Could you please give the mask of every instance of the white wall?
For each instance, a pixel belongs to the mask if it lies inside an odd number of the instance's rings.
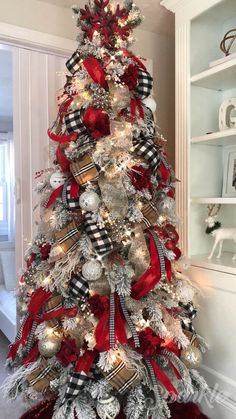
[[[167,35],[161,35],[139,29],[136,31],[137,41],[133,48],[135,52],[145,57],[153,60],[153,71],[155,82],[154,88],[155,92],[155,97],[158,103],[157,116],[157,121],[162,130],[164,135],[168,140],[168,147],[170,159],[173,164],[174,160],[174,37]],[[77,31],[75,26],[75,22],[72,17],[72,12],[69,8],[64,8],[36,0],[13,0],[3,1],[0,1],[0,21],[11,24],[71,39],[75,39]]]

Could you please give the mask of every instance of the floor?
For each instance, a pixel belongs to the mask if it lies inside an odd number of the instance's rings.
[[[0,419],[19,419],[22,414],[24,411],[23,406],[21,403],[20,399],[17,400],[13,402],[9,402],[4,399],[1,392],[0,393]],[[1,331],[0,332],[0,384],[1,386],[8,373],[5,368],[5,360],[8,350],[9,343],[5,336],[3,335]]]

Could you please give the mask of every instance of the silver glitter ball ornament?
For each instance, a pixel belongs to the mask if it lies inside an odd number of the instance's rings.
[[[98,415],[100,419],[115,419],[118,414],[120,410],[120,404],[118,400],[115,396],[106,396],[108,397],[104,397],[104,399],[100,399],[97,401],[97,405],[96,407]]]
[[[197,368],[201,365],[202,359],[202,354],[200,350],[197,347],[193,346],[189,346],[181,351],[181,359],[188,369],[192,369],[192,368],[196,369]]]
[[[98,195],[94,192],[93,191],[89,191],[87,192],[83,192],[80,196],[79,200],[79,204],[82,209],[86,211],[93,211],[98,209],[100,203],[100,199]]]
[[[87,261],[82,267],[82,273],[83,277],[89,281],[95,281],[99,279],[101,277],[102,273],[102,266],[100,262],[96,260],[89,260],[91,261]]]
[[[44,338],[44,339],[39,340],[38,347],[40,354],[45,357],[51,357],[55,355],[60,349],[61,345],[61,343],[59,340],[55,339],[48,338]]]

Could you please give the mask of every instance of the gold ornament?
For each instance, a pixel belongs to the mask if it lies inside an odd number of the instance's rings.
[[[202,354],[200,350],[197,347],[193,346],[188,346],[188,347],[182,350],[181,353],[181,358],[182,362],[186,365],[186,367],[190,369],[195,368],[195,369],[199,367],[201,365],[202,359]]]
[[[47,358],[54,356],[60,349],[61,345],[61,343],[59,340],[52,338],[47,338],[49,337],[39,340],[38,347],[39,351],[41,355]]]
[[[118,400],[115,396],[109,395],[107,395],[107,398],[105,395],[104,399],[98,399],[96,408],[100,419],[115,419],[118,414],[120,410],[120,404]]]

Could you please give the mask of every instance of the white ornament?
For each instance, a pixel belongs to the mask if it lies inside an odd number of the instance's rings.
[[[219,130],[221,131],[226,130],[232,128],[236,128],[236,98],[232,98],[224,100],[220,107],[219,114]]]
[[[83,277],[89,281],[94,281],[98,280],[101,277],[102,273],[102,266],[100,262],[96,260],[91,260],[87,262],[82,266],[82,273]]]
[[[87,191],[89,192],[84,192],[80,195],[79,202],[81,208],[86,211],[93,211],[98,209],[100,203],[100,199],[98,195],[95,192],[91,191]]]
[[[102,399],[98,399],[96,408],[100,419],[115,419],[118,414],[120,410],[120,404],[117,398],[113,396],[107,396],[107,398]]]
[[[142,99],[142,103],[150,109],[151,109],[151,110],[154,114],[155,110],[156,112],[157,104],[153,97],[149,97],[145,98],[143,101]]]
[[[57,189],[59,187],[64,184],[67,178],[67,176],[63,173],[59,171],[57,171],[52,174],[50,178],[50,184],[53,189]]]
[[[61,346],[61,342],[59,340],[55,339],[48,338],[44,338],[44,339],[39,340],[38,344],[38,348],[41,355],[45,357],[51,357],[53,356],[59,351]]]

